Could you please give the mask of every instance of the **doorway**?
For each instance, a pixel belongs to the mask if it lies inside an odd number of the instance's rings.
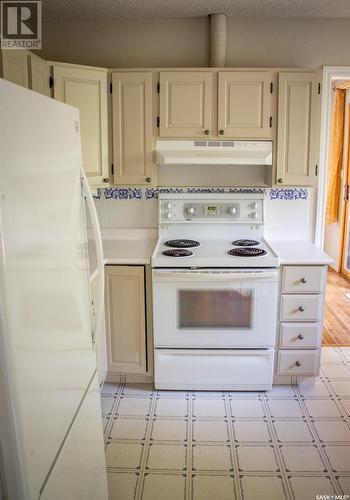
[[[319,195],[319,212],[323,202],[324,213],[323,220],[318,212],[318,224],[316,232],[316,244],[320,244],[317,240],[317,232],[321,218],[323,226],[323,247],[326,253],[332,257],[334,261],[328,272],[324,322],[323,345],[328,346],[350,346],[350,211],[349,194],[350,172],[350,68],[346,68],[347,78],[342,74],[338,79],[336,74],[330,75],[332,68],[325,68],[326,83],[325,88],[326,93],[323,97],[323,119],[321,124],[323,137],[323,147],[321,146],[323,173],[320,184]]]

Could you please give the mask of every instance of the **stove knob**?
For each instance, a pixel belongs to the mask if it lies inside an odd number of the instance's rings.
[[[166,213],[166,217],[169,219],[173,218],[172,217],[172,216],[171,212],[167,212],[169,213]]]
[[[166,205],[166,208],[170,210],[172,207],[172,205],[169,201]]]
[[[236,214],[237,210],[235,207],[232,207],[229,209],[229,213],[233,215],[234,214]]]
[[[252,214],[251,212],[251,217],[255,219],[257,219],[259,217],[258,212],[253,212]]]
[[[189,214],[193,214],[195,210],[194,209],[193,207],[189,207],[187,210],[187,211]]]

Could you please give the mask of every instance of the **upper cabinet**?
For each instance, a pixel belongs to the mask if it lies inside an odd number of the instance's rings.
[[[272,137],[271,95],[273,90],[273,75],[268,72],[219,72],[218,79],[218,123],[219,135],[232,137],[255,138],[262,138],[267,139]]]
[[[83,167],[92,187],[105,187],[109,184],[108,143],[107,100],[107,71],[103,69],[57,64],[53,62],[54,98],[78,108],[80,115],[80,131],[81,135]]]
[[[3,66],[3,75],[5,79],[21,86],[28,88],[29,86],[28,58],[29,53],[25,50],[2,50]]]
[[[160,72],[160,137],[200,137],[213,134],[212,125],[212,111],[213,99],[212,88],[213,72]]]
[[[29,58],[29,74],[30,88],[35,91],[42,94],[50,97],[51,93],[50,86],[50,67],[48,63],[44,60],[30,53]]]
[[[133,184],[140,185],[154,182],[153,141],[153,130],[152,123],[153,77],[151,72],[132,72],[128,73],[112,73],[113,147],[113,167],[114,175],[113,180],[114,184]]]
[[[213,137],[270,139],[273,135],[271,105],[273,86],[273,74],[269,72],[231,71],[224,71],[217,73],[213,71],[200,72],[188,71],[160,72],[160,124],[159,133],[160,137]]]
[[[278,122],[277,155],[277,183],[287,185],[313,185],[317,174],[319,135],[319,75],[315,73],[296,73],[288,72],[279,74]]]

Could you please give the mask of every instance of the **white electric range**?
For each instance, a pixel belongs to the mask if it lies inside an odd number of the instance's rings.
[[[278,270],[279,260],[262,236],[265,216],[263,194],[162,194],[159,198],[159,238],[152,259],[154,324],[154,341],[155,387],[159,389],[198,390],[266,390],[272,386],[277,317]]]

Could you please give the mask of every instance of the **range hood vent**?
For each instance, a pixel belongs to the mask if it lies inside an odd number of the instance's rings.
[[[156,140],[156,161],[158,165],[180,166],[193,165],[209,165],[272,166],[272,141],[241,141],[229,140],[225,141],[215,140],[197,140],[193,141],[185,140],[174,140],[170,141]]]

